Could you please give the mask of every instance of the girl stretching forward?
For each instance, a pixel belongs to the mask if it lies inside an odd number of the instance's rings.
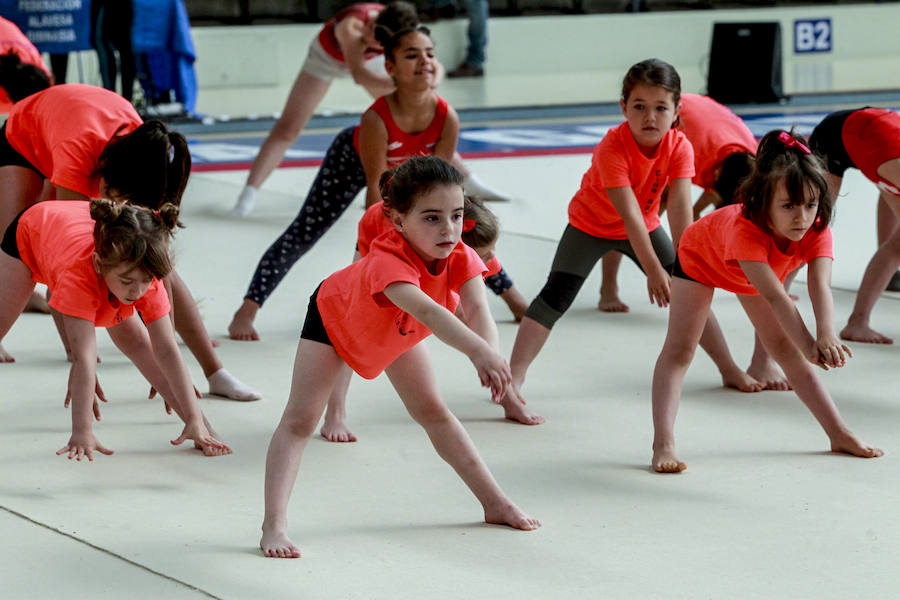
[[[900,113],[875,107],[835,112],[829,115],[815,128],[810,138],[810,148],[823,158],[828,174],[829,191],[833,202],[837,197],[846,168],[857,168],[879,188],[878,217],[878,248],[867,267],[859,288],[853,310],[844,329],[839,333],[843,339],[868,343],[891,344],[893,339],[870,328],[870,317],[875,304],[894,276],[900,263],[900,228],[897,223],[900,212]]]
[[[569,307],[595,264],[606,252],[615,251],[625,254],[635,261],[647,276],[650,302],[664,308],[669,303],[670,287],[669,269],[674,261],[673,244],[660,224],[659,205],[663,189],[669,185],[668,217],[675,245],[686,226],[691,222],[690,179],[694,174],[692,149],[684,134],[674,129],[680,104],[680,78],[672,65],[656,59],[649,59],[632,66],[624,79],[620,105],[626,121],[608,132],[595,149],[591,166],[582,179],[581,188],[569,204],[569,222],[559,243],[547,282],[526,312],[516,338],[510,361],[515,391],[521,389],[527,370],[549,337],[551,328]],[[763,386],[739,368],[732,360],[715,318],[711,313],[703,345],[720,370],[724,384],[745,391],[759,391]]]
[[[495,215],[479,200],[465,195],[463,227],[461,237],[463,243],[475,250],[485,264],[487,281],[503,269],[494,251],[499,234],[499,223]],[[352,370],[348,366],[334,387],[326,409],[321,435],[331,442],[351,442],[357,439],[346,423],[346,397]],[[391,220],[390,210],[385,208],[382,200],[368,208],[358,225],[357,251],[354,260],[367,256],[372,244],[379,236],[395,228]],[[508,393],[501,401],[505,411],[505,418],[528,425],[536,425],[545,422],[544,418],[530,411],[516,395]],[[457,308],[457,316],[466,322],[466,317],[461,308]]]
[[[383,44],[385,39],[400,31],[413,29],[419,25],[419,19],[414,5],[404,1],[394,1],[385,5],[370,2],[353,4],[341,10],[324,24],[322,29],[310,45],[308,55],[293,85],[281,114],[262,146],[250,169],[247,181],[232,212],[237,216],[248,216],[255,207],[258,189],[278,165],[289,148],[296,140],[324,97],[334,79],[350,76],[374,98],[392,93],[397,88],[391,76],[378,63],[386,53]],[[454,154],[454,165],[466,174],[465,186],[468,191],[500,200],[508,200],[484,185],[474,174],[467,173],[458,154]],[[432,89],[437,88],[444,76],[443,65],[436,63],[435,76],[431,83]]]
[[[401,165],[385,183],[384,198],[395,229],[375,239],[369,255],[327,278],[312,295],[297,352],[289,401],[268,448],[265,483],[265,514],[260,545],[266,557],[297,558],[301,553],[287,535],[287,507],[304,449],[312,435],[345,363],[365,378],[373,378],[385,370],[412,417],[424,427],[439,455],[451,464],[484,507],[485,521],[527,530],[539,528],[540,522],[527,516],[503,494],[463,428],[441,400],[425,346],[418,343],[433,331],[440,339],[469,356],[483,385],[490,388],[495,401],[502,397],[510,379],[509,368],[497,350],[497,331],[488,309],[482,283],[485,268],[475,251],[459,241],[463,225],[462,174],[437,157],[416,157]],[[468,327],[453,315],[458,297],[466,313]]]
[[[832,238],[828,225],[833,209],[822,165],[801,139],[778,129],[767,134],[760,142],[755,169],[738,192],[744,203],[716,210],[686,229],[678,249],[667,337],[655,367],[652,386],[654,435],[652,467],[656,472],[680,472],[687,467],[675,454],[674,424],[681,393],[681,385],[703,330],[716,287],[736,293],[766,349],[783,370],[789,383],[825,430],[831,442],[831,450],[863,457],[880,457],[883,452],[858,440],[847,428],[831,398],[812,366],[840,368],[851,355],[850,349],[839,341],[833,329],[833,302],[831,294]],[[817,336],[813,338],[783,286],[786,276],[802,264],[808,263],[808,288],[816,319]]]
[[[116,93],[94,86],[79,84],[63,84],[48,88],[17,101],[0,133],[0,228],[5,229],[17,214],[40,199],[75,200],[103,197],[155,209],[167,202],[180,205],[192,165],[186,138],[179,133],[170,131],[161,121],[149,120],[145,124],[130,103]],[[173,270],[165,282],[173,297],[175,327],[199,362],[209,383],[210,393],[238,400],[256,400],[260,395],[226,371],[217,355],[186,284]],[[0,362],[12,361],[12,357],[0,353]],[[0,70],[0,82],[5,80],[6,73]],[[64,330],[60,329],[65,344]]]
[[[68,453],[68,458],[93,460],[93,453],[112,454],[93,434],[91,418],[97,360],[95,327],[106,327],[114,343],[130,359],[185,423],[184,431],[171,443],[177,445],[190,438],[209,456],[231,454],[231,450],[215,436],[197,404],[190,378],[177,346],[168,316],[170,305],[161,281],[172,269],[167,243],[177,222],[178,208],[169,202],[156,211],[100,200],[88,202],[46,201],[30,207],[15,219],[3,235],[0,267],[0,342],[13,325],[37,282],[46,283],[54,292],[49,304],[60,313],[72,350],[68,395],[72,400],[72,436],[58,454]],[[99,419],[99,412],[93,400],[93,415]]]
[[[300,259],[340,217],[361,189],[367,185],[366,207],[380,201],[378,182],[383,173],[412,156],[432,154],[450,162],[455,151],[459,129],[459,117],[448,103],[432,90],[438,66],[428,28],[417,25],[393,33],[382,28],[376,29],[375,34],[385,50],[385,67],[394,80],[396,91],[377,100],[363,115],[359,126],[346,128],[338,134],[326,153],[323,163],[297,216],[284,232],[267,250],[259,262],[246,294],[228,329],[231,339],[251,341],[260,339],[253,325],[256,314],[296,261]]]

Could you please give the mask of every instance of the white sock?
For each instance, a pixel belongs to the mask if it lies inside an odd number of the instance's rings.
[[[259,400],[262,395],[239,380],[229,373],[224,367],[207,377],[209,385],[209,393],[215,395],[226,397],[233,400],[244,401],[248,401]]]
[[[246,185],[239,196],[236,204],[232,210],[232,215],[243,217],[248,216],[254,209],[256,201],[257,188],[250,185]]]
[[[512,201],[510,197],[491,188],[479,179],[474,173],[470,173],[464,180],[463,185],[465,192],[471,195],[480,197],[484,201],[492,201],[507,202]]]

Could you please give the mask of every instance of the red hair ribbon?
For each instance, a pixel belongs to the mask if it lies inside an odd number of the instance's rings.
[[[462,232],[468,232],[475,228],[477,222],[473,219],[463,219],[463,225]]]
[[[787,147],[793,147],[799,149],[806,154],[812,154],[808,147],[786,132],[781,132],[778,136],[779,141],[780,141]]]
[[[161,217],[160,212],[158,209],[152,211],[156,218],[160,220],[162,220]]]

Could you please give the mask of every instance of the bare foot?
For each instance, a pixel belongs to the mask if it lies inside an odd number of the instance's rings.
[[[799,301],[799,296],[795,294],[791,293],[788,294],[788,295],[791,300],[796,303],[797,302]]]
[[[211,457],[228,455],[232,454],[232,450],[229,448],[223,448],[212,446],[205,446],[195,441],[194,444],[195,449],[203,451],[204,456]]]
[[[37,291],[34,291],[26,304],[23,312],[50,314],[50,308],[45,297]]]
[[[759,392],[765,389],[765,385],[749,374],[738,368],[721,375],[724,387],[737,389],[742,392],[749,393]]]
[[[851,325],[849,322],[846,327],[840,333],[841,339],[865,343],[882,344],[893,344],[893,339],[878,332],[865,325]]]
[[[16,361],[13,356],[6,352],[1,343],[0,345],[0,363],[12,363]]]
[[[247,299],[245,299],[240,307],[236,312],[231,323],[228,328],[229,336],[232,339],[242,341],[257,341],[261,338],[253,326],[256,314],[259,308],[259,305]]]
[[[660,473],[679,473],[685,470],[687,466],[684,462],[680,461],[675,454],[674,448],[667,448],[658,450],[654,449],[652,461],[652,467],[655,472]]]
[[[546,419],[542,416],[535,413],[528,409],[526,403],[519,395],[511,385],[504,397],[500,402],[504,409],[506,419],[518,422],[527,425],[537,425],[545,423]]]
[[[836,452],[849,454],[855,456],[866,458],[871,458],[883,456],[884,454],[883,450],[864,443],[859,440],[850,432],[846,432],[837,435],[831,439],[831,451]]]
[[[793,389],[789,382],[774,362],[770,360],[761,365],[751,363],[747,370],[747,374],[763,384],[765,390],[780,391],[789,391]]]
[[[605,292],[601,289],[600,298],[598,304],[598,308],[600,311],[613,313],[627,313],[630,311],[630,307],[621,300],[616,292]]]
[[[327,414],[320,432],[322,437],[331,442],[356,442],[357,438],[342,419],[329,419]]]
[[[217,348],[221,346],[221,341],[217,339],[211,339],[210,342],[213,348]]]
[[[485,522],[491,524],[506,525],[516,529],[529,531],[538,529],[542,525],[540,521],[529,517],[515,505],[507,501],[506,503],[494,508],[489,508],[485,507]]]
[[[283,530],[267,530],[263,527],[263,534],[260,543],[260,547],[263,552],[265,557],[274,558],[299,558],[301,555],[299,548],[291,541]]]

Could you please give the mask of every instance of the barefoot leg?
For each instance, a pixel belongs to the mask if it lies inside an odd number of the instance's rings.
[[[682,382],[706,327],[714,290],[701,284],[675,276],[672,280],[671,302],[669,310],[669,322],[665,342],[655,367],[652,383],[652,408],[654,431],[652,467],[654,471],[662,473],[673,473],[685,470],[687,465],[679,460],[675,452],[674,426],[681,395]]]
[[[848,429],[830,395],[821,380],[816,374],[812,364],[806,360],[777,322],[774,312],[766,300],[758,296],[743,296],[739,298],[767,351],[781,367],[798,396],[812,413],[828,435],[833,450],[862,457],[876,457],[884,454],[881,450],[860,441]]]
[[[545,423],[546,419],[542,416],[530,410],[524,400],[518,392],[515,387],[511,386],[500,402],[504,409],[506,419],[518,422],[527,425],[537,425]]]
[[[411,416],[425,429],[436,451],[460,476],[482,505],[486,522],[505,525],[522,530],[532,530],[540,527],[540,522],[528,516],[503,493],[463,427],[440,399],[433,371],[424,345],[419,344],[402,355],[385,370]]]
[[[720,372],[724,386],[737,389],[743,392],[758,392],[764,390],[764,385],[744,371],[736,364],[729,350],[722,331],[714,314],[710,310],[699,344],[707,353],[716,365]]]
[[[287,510],[290,497],[298,472],[303,452],[316,427],[344,364],[331,346],[301,338],[294,364],[290,395],[281,420],[274,433],[269,445],[266,461],[265,486],[265,510],[260,547],[265,557],[280,558],[296,558],[300,556],[299,548],[292,543],[287,534]]]
[[[6,352],[2,345],[2,341],[17,319],[28,300],[34,288],[30,270],[23,262],[8,255],[0,250],[0,305],[0,363],[14,362],[13,356]]]
[[[618,252],[609,252],[601,258],[602,281],[601,279],[600,298],[598,304],[598,309],[604,312],[622,313],[626,313],[630,311],[630,307],[621,300],[618,293],[617,277],[622,258],[622,254]]]
[[[764,385],[766,390],[781,391],[790,391],[792,388],[778,366],[767,353],[757,333],[754,337],[754,349],[750,364],[746,373]]]
[[[243,341],[257,341],[261,338],[253,326],[256,314],[259,311],[260,305],[253,301],[245,298],[239,308],[235,313],[232,321],[228,327],[228,332],[231,339]]]
[[[329,398],[322,427],[319,433],[327,440],[333,442],[357,442],[357,437],[350,429],[346,421],[346,398],[352,374],[352,370],[348,365],[343,365],[340,375],[333,388]]]

